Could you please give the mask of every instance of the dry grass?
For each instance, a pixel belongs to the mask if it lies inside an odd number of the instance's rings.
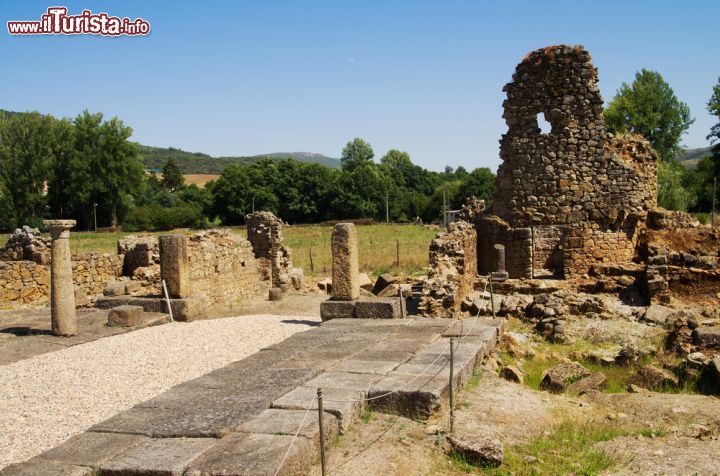
[[[428,263],[428,245],[437,232],[418,225],[374,224],[358,226],[359,254],[361,271],[379,274],[386,272],[408,275],[424,273]],[[285,242],[292,248],[294,265],[303,268],[307,275],[330,275],[332,262],[330,243],[332,226],[324,225],[285,226],[284,233]],[[99,252],[115,253],[118,239],[132,233],[120,232],[72,232],[71,237],[71,253]],[[234,232],[246,236],[245,228],[233,228]],[[9,235],[0,235],[0,246],[4,245]],[[400,251],[400,267],[396,266],[398,242]],[[314,271],[311,271],[310,260],[311,251],[313,258]],[[192,233],[187,230],[176,230],[171,233]],[[171,232],[154,232],[153,236]]]

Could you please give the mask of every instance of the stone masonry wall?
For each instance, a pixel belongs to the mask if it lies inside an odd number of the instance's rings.
[[[434,317],[452,317],[453,313],[458,310],[463,299],[473,290],[477,272],[477,247],[478,239],[473,224],[463,220],[450,224],[447,231],[441,231],[431,243],[429,259],[430,271],[420,300],[419,311],[422,315]]]
[[[46,264],[38,264],[33,261],[0,261],[0,308],[10,308],[24,306],[41,306],[49,303],[50,293],[50,266]],[[76,303],[81,306],[93,304],[96,296],[102,294],[103,290],[109,281],[113,280],[121,274],[121,260],[113,254],[86,253],[72,256],[73,281],[75,285]]]
[[[190,289],[190,295],[204,297],[211,307],[231,308],[266,289],[263,283],[253,251],[251,243],[227,230],[213,230],[206,232],[201,232],[190,237],[188,244],[188,258]]]
[[[248,239],[252,245],[252,249],[255,256],[259,261],[260,271],[264,279],[271,280],[273,287],[287,288],[290,283],[290,274],[292,270],[292,254],[290,248],[283,244],[283,237],[282,233],[283,221],[270,212],[262,211],[250,214],[245,217]]]
[[[639,230],[644,228],[648,212],[656,208],[657,181],[656,154],[641,136],[615,137],[606,131],[603,116],[603,102],[597,87],[597,69],[591,64],[590,55],[583,47],[562,45],[539,49],[528,54],[518,66],[511,82],[505,86],[504,118],[509,129],[500,142],[501,163],[496,180],[496,192],[490,213],[508,223],[508,229],[532,228],[532,265],[522,277],[532,276],[532,268],[542,268],[569,275],[584,273],[594,262],[624,262],[631,258]],[[538,114],[550,124],[551,130],[544,133],[538,126]],[[506,242],[507,256],[511,258],[512,243]],[[479,237],[486,234],[478,223]]]

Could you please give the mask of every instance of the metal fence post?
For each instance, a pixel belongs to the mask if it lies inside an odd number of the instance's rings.
[[[454,425],[454,388],[453,382],[454,378],[454,346],[455,342],[454,338],[450,338],[450,366],[449,389],[450,411],[450,433],[453,433]]]
[[[321,470],[322,476],[326,476],[326,465],[325,448],[325,444],[323,424],[323,395],[322,388],[318,388],[317,391],[318,406],[319,426],[319,430],[321,465]]]

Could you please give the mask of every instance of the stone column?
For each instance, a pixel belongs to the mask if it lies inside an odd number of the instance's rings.
[[[52,238],[51,257],[51,324],[53,336],[71,336],[77,334],[77,319],[75,305],[75,299],[70,247],[69,243],[70,229],[76,225],[76,220],[45,220],[44,224],[49,230]]]
[[[170,298],[184,298],[189,296],[190,292],[188,254],[188,237],[185,235],[176,234],[160,236],[159,241],[160,261],[161,279],[165,281],[167,288],[168,294]]]
[[[505,246],[501,244],[495,244],[494,247],[496,266],[495,272],[491,273],[491,279],[498,281],[502,281],[508,278],[508,274],[506,270],[506,265]]]
[[[335,300],[341,300],[348,301],[358,299],[360,295],[359,278],[358,250],[357,246],[358,242],[356,229],[354,224],[350,223],[341,223],[334,226],[331,243],[332,247],[332,258],[333,262],[332,271],[332,293]]]

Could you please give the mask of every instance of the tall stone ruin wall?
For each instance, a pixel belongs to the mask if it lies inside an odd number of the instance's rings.
[[[522,255],[515,264],[507,264],[510,277],[531,277],[533,269],[546,269],[568,276],[586,273],[593,264],[601,262],[622,262],[632,259],[640,230],[644,228],[648,212],[657,207],[657,155],[640,135],[615,137],[606,131],[603,115],[603,102],[597,87],[597,71],[591,62],[589,53],[583,47],[562,45],[539,49],[528,54],[518,66],[511,82],[505,86],[504,118],[509,129],[500,142],[501,163],[496,180],[496,192],[491,209],[486,217],[477,221],[480,255],[484,256],[491,247],[482,245],[482,236],[489,236],[506,246],[508,258],[512,260],[512,247],[518,248]],[[550,124],[552,130],[543,133],[538,125],[538,114]],[[490,215],[494,215],[509,225],[501,233]],[[481,256],[479,264],[480,273],[493,271]],[[532,250],[527,253],[528,238]]]
[[[251,243],[254,254],[259,263],[259,269],[264,278],[272,282],[273,287],[286,288],[290,283],[290,274],[293,269],[291,249],[283,243],[283,221],[270,212],[261,211],[250,214],[245,217],[248,239]]]
[[[251,243],[227,230],[214,230],[198,233],[188,238],[188,259],[190,295],[201,297],[212,308],[216,307],[231,308],[256,295],[268,287],[263,283],[253,251]]]
[[[452,317],[455,311],[459,310],[462,301],[474,288],[477,270],[477,248],[478,238],[473,225],[466,221],[459,221],[449,225],[447,231],[440,232],[431,243],[429,254],[429,275],[421,296],[419,306],[419,311],[422,315],[436,317]]]

